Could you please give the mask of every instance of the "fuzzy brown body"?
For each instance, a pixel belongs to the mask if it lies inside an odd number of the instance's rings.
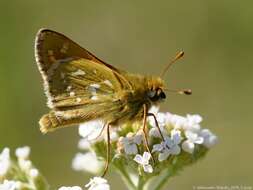
[[[74,125],[96,119],[100,119],[113,126],[128,122],[141,121],[144,116],[144,105],[148,111],[151,105],[159,103],[166,96],[163,92],[164,84],[163,80],[158,77],[137,75],[128,73],[120,70],[110,65],[105,63],[63,35],[47,29],[41,29],[37,36],[35,46],[35,55],[38,66],[43,78],[45,93],[48,99],[48,105],[51,110],[48,114],[44,115],[39,122],[41,126],[41,131],[45,133],[62,127]]]

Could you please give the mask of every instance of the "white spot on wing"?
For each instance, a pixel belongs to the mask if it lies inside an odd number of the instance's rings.
[[[92,87],[98,89],[100,88],[100,84],[99,84],[93,83],[95,84],[91,84],[90,87]]]
[[[105,84],[109,86],[109,87],[113,87],[112,83],[110,82],[112,81],[106,80],[105,79],[104,84]]]
[[[85,72],[83,70],[79,69],[77,71],[73,72],[72,71],[72,76],[76,76],[85,75]]]
[[[77,97],[79,98],[76,98],[77,103],[80,103],[81,102],[81,98]]]
[[[94,100],[98,100],[98,96],[94,95],[89,99]]]
[[[70,96],[72,97],[75,96],[75,92],[71,91],[73,92],[70,92]]]
[[[67,91],[69,91],[73,88],[72,87],[71,85],[67,87]]]
[[[91,84],[89,87],[89,91],[90,91],[92,95],[96,95],[97,91],[98,88],[99,90],[100,86],[99,84]]]

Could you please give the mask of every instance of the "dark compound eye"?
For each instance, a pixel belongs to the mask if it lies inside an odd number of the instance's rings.
[[[163,92],[160,93],[160,98],[162,99],[166,99],[166,94]]]
[[[158,90],[148,92],[148,96],[150,99],[150,100],[155,102],[156,101],[163,99],[167,98],[166,97],[165,93],[159,88],[160,89],[156,89]]]

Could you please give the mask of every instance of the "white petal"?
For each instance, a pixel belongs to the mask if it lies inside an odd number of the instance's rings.
[[[189,140],[193,142],[197,139],[198,136],[199,135],[191,131],[185,131],[185,135],[187,138]]]
[[[149,131],[149,135],[150,137],[161,138],[161,136],[157,128],[156,127],[152,127]]]
[[[171,137],[174,143],[175,144],[179,144],[181,141],[182,140],[181,136],[181,132],[182,131],[178,130],[175,129],[171,131]]]
[[[201,116],[196,114],[197,115],[193,115],[187,114],[187,119],[194,124],[198,124],[199,123],[203,121],[201,120],[203,120]]]
[[[95,154],[91,152],[88,152],[84,154],[78,152],[72,161],[72,168],[77,171],[85,171],[96,174],[97,173],[101,171],[101,170],[104,166],[104,162],[98,160]]]
[[[134,161],[135,161],[140,164],[142,165],[143,163],[143,159],[141,155],[139,154],[138,154],[134,157]]]
[[[58,190],[82,190],[82,188],[78,186],[68,187],[63,186],[63,187],[58,188]]]
[[[102,184],[94,186],[93,187],[88,189],[89,190],[110,190],[110,186],[107,184]]]
[[[89,183],[85,185],[85,187],[89,187],[88,190],[110,190],[110,188],[109,184],[108,184],[106,179],[99,177],[94,177],[92,180],[91,178]]]
[[[214,134],[208,129],[202,129],[199,134],[201,136],[205,138],[210,136]]]
[[[30,152],[30,147],[26,146],[25,147],[21,147],[16,149],[15,153],[18,158],[21,159],[28,159]]]
[[[151,165],[149,163],[148,165],[144,165],[143,167],[144,171],[148,173],[152,173],[153,171],[153,169]]]
[[[8,173],[8,172],[10,168],[11,163],[10,156],[10,152],[9,148],[4,148],[1,154],[0,155],[0,178]]]
[[[210,148],[214,146],[214,145],[218,143],[218,137],[216,135],[213,135],[209,136],[210,137],[204,139],[204,141],[203,145],[208,148]]]
[[[124,148],[126,154],[131,155],[137,154],[138,150],[136,144],[127,144],[129,145],[125,145]]]
[[[99,139],[95,139],[100,135],[102,128],[103,130],[104,123],[100,120],[94,120],[92,121],[91,121],[84,123],[79,126],[79,135],[83,137],[84,138],[88,139],[89,141],[96,140],[101,140],[101,138]]]
[[[195,143],[190,142],[192,141],[187,140],[183,142],[182,145],[182,149],[187,152],[192,154],[194,150],[195,145],[193,144]]]
[[[162,144],[155,144],[154,146],[153,144],[152,154],[154,152],[158,152],[162,151],[164,147],[163,146]]]
[[[202,144],[204,142],[204,138],[202,137],[197,137],[194,142],[196,144]]]
[[[83,138],[87,138],[90,134],[91,132],[92,134],[93,128],[91,125],[88,124],[91,122],[86,122],[88,123],[81,124],[79,127],[79,135],[83,137]]]
[[[186,118],[183,117],[175,114],[172,116],[171,115],[170,122],[171,123],[176,127],[174,128],[182,128],[184,125],[186,121]]]
[[[174,144],[174,143],[170,137],[165,137],[165,141],[163,142],[162,142],[164,147],[167,148],[169,148],[173,146]]]
[[[136,134],[133,139],[133,142],[139,145],[141,144],[143,139],[143,135],[141,134]]]
[[[102,184],[107,183],[107,180],[101,177],[94,177],[93,179],[96,184]]]
[[[91,145],[90,143],[87,139],[83,138],[79,140],[78,144],[78,148],[80,148],[82,150],[89,150],[89,149]]]
[[[166,125],[167,117],[166,119],[166,114],[161,112],[157,113],[157,116],[156,116],[159,126],[165,126]]]
[[[160,162],[164,161],[165,160],[169,157],[170,153],[169,149],[165,149],[164,151],[159,154],[158,159]]]
[[[170,148],[170,151],[172,155],[176,155],[180,154],[181,150],[180,146],[176,145],[174,145],[174,146]]]
[[[33,168],[29,171],[29,175],[33,178],[37,178],[39,174],[39,171],[37,169]]]
[[[148,152],[144,152],[143,155],[143,160],[148,162],[150,160],[151,156],[152,155]]]
[[[151,106],[151,107],[148,112],[151,113],[155,114],[156,116],[157,112],[158,114],[159,108],[158,106]]]
[[[0,190],[15,190],[20,189],[20,182],[18,181],[8,180],[4,180],[3,183],[0,184]]]

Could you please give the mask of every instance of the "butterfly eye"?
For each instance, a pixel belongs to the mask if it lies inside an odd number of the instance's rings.
[[[156,91],[149,91],[147,94],[148,97],[152,99],[153,98],[156,96]]]

